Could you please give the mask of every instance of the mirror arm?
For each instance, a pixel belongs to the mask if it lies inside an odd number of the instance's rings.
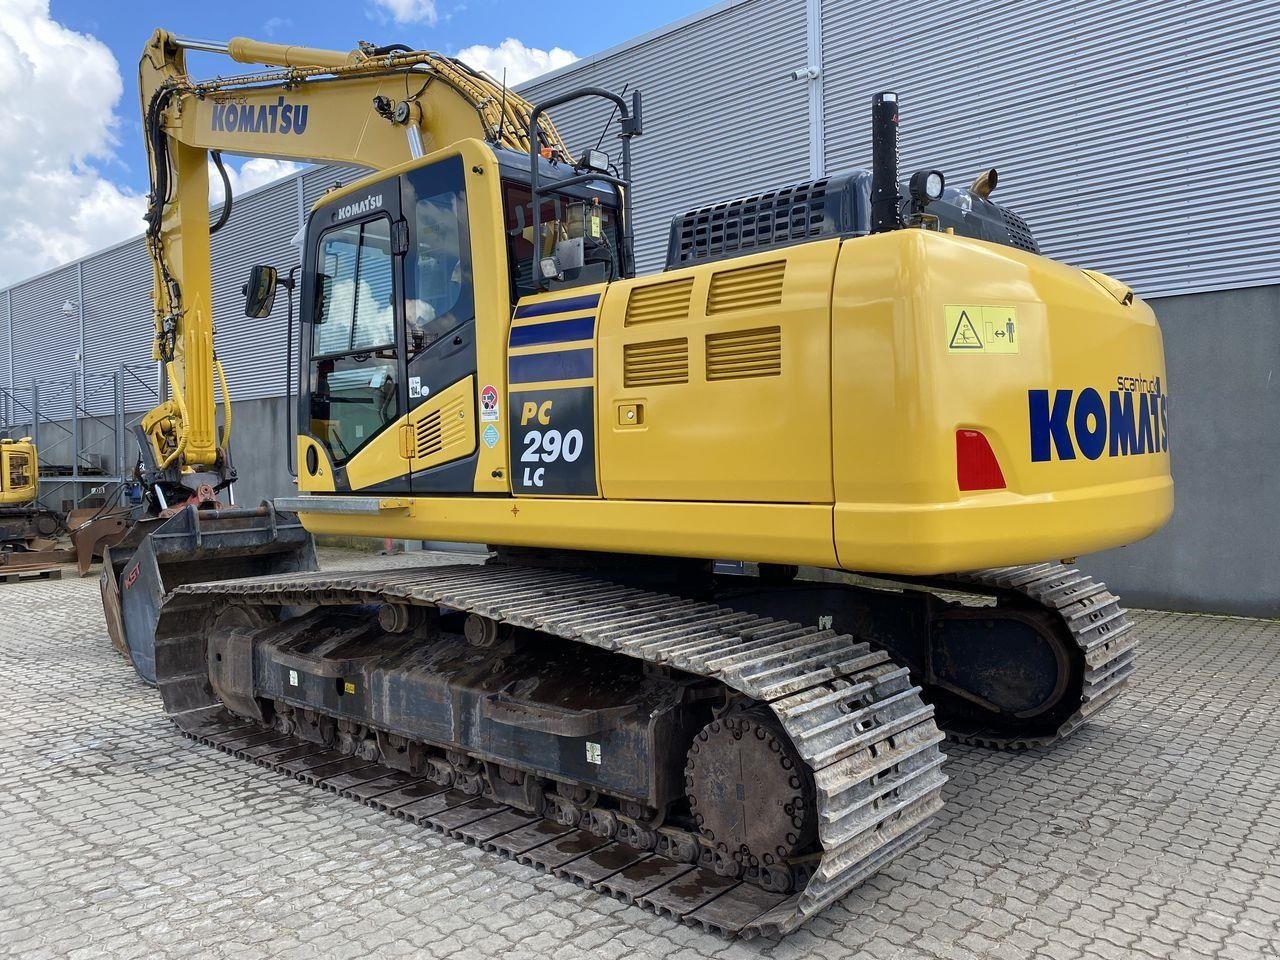
[[[286,277],[278,282],[287,290],[286,347],[286,392],[285,396],[286,424],[285,437],[287,470],[292,479],[296,482],[298,477],[295,461],[295,453],[296,439],[293,426],[294,412],[292,407],[293,395],[293,377],[292,370],[294,305],[293,294],[296,286],[295,273],[300,272],[302,268],[300,264],[291,267]],[[299,379],[301,375],[302,359],[300,353],[299,360]]]

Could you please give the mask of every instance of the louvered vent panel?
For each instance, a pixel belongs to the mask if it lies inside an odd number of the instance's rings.
[[[633,288],[628,298],[625,324],[629,325],[686,319],[688,315],[693,283],[692,277],[679,280]]]
[[[710,334],[706,338],[706,375],[708,381],[754,378],[780,375],[782,358],[780,327],[774,326],[766,328]]]
[[[707,314],[713,314],[776,305],[781,302],[786,261],[777,261],[748,267],[718,272],[712,276],[707,303]]]
[[[688,340],[684,338],[624,344],[624,384],[627,389],[659,385],[683,384],[688,382]]]
[[[463,412],[463,398],[459,397],[425,416],[418,424],[416,430],[416,459],[426,459],[436,455],[448,447],[465,441],[468,428]]]
[[[710,259],[719,259],[760,248],[794,243],[832,233],[833,226],[826,214],[828,179],[819,179],[692,210],[674,219],[667,261],[668,269]]]

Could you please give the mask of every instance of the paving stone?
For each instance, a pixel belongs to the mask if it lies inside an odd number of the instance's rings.
[[[0,954],[22,958],[349,957],[545,958],[784,960],[979,958],[1280,958],[1280,724],[1280,623],[1160,612],[1132,613],[1143,647],[1135,680],[1123,699],[1067,742],[1053,748],[1006,754],[949,745],[947,805],[922,844],[784,942],[732,942],[669,922],[190,742],[164,720],[158,699],[110,649],[94,579],[0,584],[0,655],[7,666],[0,725]],[[326,566],[375,568],[406,563],[457,562],[434,554],[387,558],[326,551]]]

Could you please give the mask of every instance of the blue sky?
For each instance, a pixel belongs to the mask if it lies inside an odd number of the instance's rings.
[[[477,44],[496,48],[509,37],[532,49],[549,51],[557,47],[583,57],[707,7],[713,0],[649,0],[613,5],[547,0],[517,3],[504,0],[316,0],[305,3],[222,0],[205,3],[139,2],[105,3],[101,0],[51,0],[51,17],[73,31],[93,36],[107,45],[118,63],[125,87],[119,110],[117,157],[100,168],[123,186],[143,191],[147,184],[136,108],[136,64],[144,42],[157,26],[180,35],[219,40],[241,35],[303,45],[348,50],[360,39],[380,43],[398,42],[452,54]],[[240,68],[220,57],[207,56],[191,60],[193,72],[233,72]]]
[[[316,0],[306,3],[237,0],[0,0],[0,205],[7,213],[0,223],[0,288],[141,233],[148,182],[140,130],[136,70],[141,50],[157,26],[185,36],[224,41],[236,35],[350,51],[360,39],[380,44],[399,42],[456,56],[500,78],[505,67],[511,84],[600,51],[704,8],[711,0],[649,0],[610,7],[555,0],[516,3],[497,0]],[[295,164],[258,158],[229,160],[228,171],[237,194],[297,170]],[[197,78],[252,69],[215,55],[192,55],[188,64]],[[221,181],[214,177],[210,199],[221,202]]]

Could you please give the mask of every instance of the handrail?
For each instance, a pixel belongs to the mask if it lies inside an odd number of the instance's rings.
[[[627,277],[634,275],[634,240],[632,224],[630,140],[642,133],[640,91],[633,91],[631,111],[621,96],[597,87],[582,87],[543,101],[534,106],[529,119],[530,188],[532,212],[532,253],[531,280],[538,291],[544,289],[539,265],[542,258],[540,176],[539,119],[550,109],[571,101],[588,97],[599,97],[613,102],[619,111],[623,156],[623,170],[620,178],[602,172],[581,175],[557,182],[556,187],[590,181],[602,181],[612,184],[622,206],[623,231],[621,275]]]

